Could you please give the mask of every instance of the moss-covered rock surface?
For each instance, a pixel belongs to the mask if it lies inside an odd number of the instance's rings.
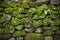
[[[60,5],[56,5],[59,4],[59,1],[57,4],[57,0],[55,3],[55,4],[54,3],[53,1],[51,0],[51,2],[53,2],[53,3],[51,3],[48,1],[50,0],[42,1],[39,2],[39,0],[35,1],[37,0],[12,0],[8,1],[10,0],[6,0],[4,1],[0,0],[0,40],[60,40]],[[53,5],[51,4],[54,4],[54,5]]]

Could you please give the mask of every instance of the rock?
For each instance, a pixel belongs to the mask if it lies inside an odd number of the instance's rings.
[[[12,37],[8,40],[16,40],[14,39],[16,38]]]
[[[9,39],[11,36],[11,34],[2,34],[0,37],[0,38],[6,40],[4,39]]]
[[[32,26],[30,24],[26,24],[26,25],[24,26],[28,28]]]
[[[18,2],[20,0],[15,0],[13,1]]]
[[[8,16],[7,20],[11,20],[11,15],[7,14],[7,18]]]
[[[5,33],[13,33],[15,31],[14,26],[8,25],[6,27],[5,25],[4,32]]]
[[[6,0],[4,0],[5,3],[10,4],[11,2],[12,1]]]
[[[57,26],[51,26],[51,30],[53,31],[57,31]]]
[[[43,40],[43,35],[41,34],[29,33],[25,36],[25,40]]]
[[[37,0],[36,3],[38,5],[42,3],[46,3],[50,1],[48,0]]]
[[[1,14],[0,12],[0,16],[3,16],[2,12]]]
[[[31,2],[30,1],[29,6],[34,7],[35,5],[35,3],[34,2]]]
[[[36,11],[36,9],[32,7],[28,10],[28,13],[34,14]]]
[[[45,40],[53,40],[52,36],[45,36]]]
[[[38,27],[42,25],[42,21],[41,20],[35,21],[37,20],[33,20],[33,25],[32,23],[33,27]]]
[[[23,30],[19,31],[15,31],[13,35],[13,37],[24,36],[26,35],[26,32]]]
[[[19,25],[15,27],[15,29],[20,30],[24,29],[23,28],[23,25]]]
[[[1,36],[3,32],[4,32],[2,28],[0,28],[0,34]]]
[[[46,26],[50,24],[52,20],[50,19],[52,18],[45,18],[43,21],[43,25]]]
[[[13,25],[18,25],[22,22],[19,21],[21,20],[17,18],[12,18],[11,23]]]
[[[58,0],[51,0],[50,3],[50,4],[57,5],[60,3],[60,1]]]
[[[23,37],[18,37],[15,39],[19,40],[23,40]]]
[[[50,30],[52,28],[50,27],[43,27],[43,30]]]
[[[36,33],[41,33],[42,32],[42,28],[36,28],[36,32],[35,30]]]
[[[50,30],[45,30],[47,31],[44,31],[43,35],[53,35],[54,33],[54,32]]]
[[[25,31],[31,33],[35,30],[32,28],[25,28]]]

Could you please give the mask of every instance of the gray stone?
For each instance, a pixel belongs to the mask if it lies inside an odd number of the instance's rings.
[[[15,38],[13,37],[8,40],[15,40]]]
[[[9,0],[4,0],[5,3],[10,4],[12,2]]]
[[[42,3],[46,3],[50,0],[37,0],[36,3],[37,4]]]
[[[26,24],[25,27],[31,27],[31,25],[30,24]]]
[[[10,20],[11,19],[11,15],[7,14],[7,20]]]

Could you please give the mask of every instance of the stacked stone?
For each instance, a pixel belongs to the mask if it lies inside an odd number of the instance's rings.
[[[49,0],[42,0],[40,1],[38,0],[36,1],[36,0],[10,0],[10,1],[9,0],[5,0],[5,1],[0,1],[0,40],[59,40],[60,39],[60,5],[57,5],[57,4],[59,4],[59,3],[56,4],[57,1],[55,3],[49,3],[52,2],[52,0],[49,2]],[[55,4],[58,6],[55,6]],[[53,6],[52,4],[54,4]]]

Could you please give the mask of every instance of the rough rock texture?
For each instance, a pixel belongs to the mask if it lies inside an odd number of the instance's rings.
[[[59,3],[60,0],[4,0],[6,1],[0,0],[0,40],[60,40],[60,5],[58,5],[60,2]]]

